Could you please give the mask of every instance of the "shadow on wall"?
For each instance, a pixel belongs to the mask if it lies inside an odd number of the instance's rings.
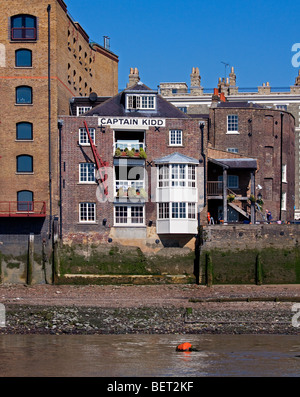
[[[47,234],[47,226],[48,222],[43,218],[2,218],[0,221],[0,235],[28,235],[33,232],[35,235]]]

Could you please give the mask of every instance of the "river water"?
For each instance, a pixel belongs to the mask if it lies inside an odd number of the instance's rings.
[[[0,377],[7,377],[156,377],[211,377],[215,376],[230,377],[243,377],[247,376],[256,377],[298,377],[300,373],[300,336],[276,335],[0,335]],[[176,346],[183,342],[189,342],[200,351],[186,353],[176,352]]]

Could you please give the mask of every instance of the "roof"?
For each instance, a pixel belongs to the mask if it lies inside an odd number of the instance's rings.
[[[224,102],[220,101],[217,105],[218,108],[256,108],[261,109],[265,108],[264,106],[254,103],[246,101],[233,102],[229,101]]]
[[[153,90],[140,82],[138,84],[125,90],[101,104],[98,105],[89,111],[85,113],[85,116],[97,116],[142,117],[154,117],[177,118],[191,118],[186,114],[185,114],[180,110],[172,104],[156,93],[158,92]],[[128,93],[135,93],[139,94],[140,93],[147,93],[151,94],[155,93],[157,96],[156,110],[135,110],[129,111],[125,109],[125,95]]]
[[[199,160],[195,159],[177,152],[175,152],[171,154],[158,159],[154,160],[155,164],[168,164],[172,163],[176,164],[180,163],[189,164],[199,164]]]
[[[248,158],[242,158],[222,159],[215,159],[209,158],[208,160],[224,168],[228,168],[233,169],[231,168],[240,169],[244,168],[253,169],[257,169],[257,161],[256,159]]]

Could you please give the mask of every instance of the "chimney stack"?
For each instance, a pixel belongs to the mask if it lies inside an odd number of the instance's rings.
[[[135,85],[140,81],[139,72],[137,68],[130,68],[129,81],[128,85],[127,83],[127,88],[131,87]]]

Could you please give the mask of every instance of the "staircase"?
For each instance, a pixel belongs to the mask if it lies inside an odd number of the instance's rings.
[[[248,219],[250,219],[250,215],[245,211],[238,206],[234,204],[231,202],[229,202],[228,205],[235,210],[241,214]]]

